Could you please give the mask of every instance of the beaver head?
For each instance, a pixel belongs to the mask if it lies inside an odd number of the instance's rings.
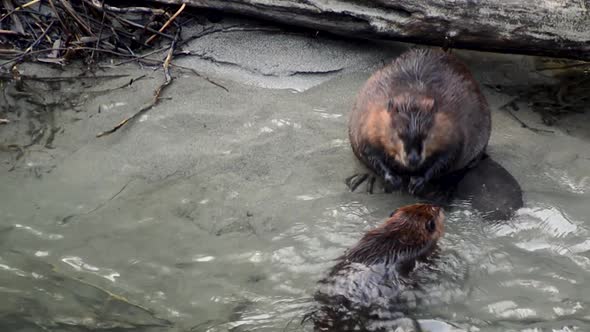
[[[429,204],[414,204],[402,207],[393,212],[390,218],[380,226],[366,233],[361,240],[342,257],[345,261],[361,263],[368,265],[383,263],[387,264],[404,265],[411,264],[420,258],[424,258],[430,254],[444,231],[444,214],[442,208]]]
[[[422,297],[430,296],[419,291],[420,286],[408,277],[418,259],[429,257],[442,233],[444,216],[441,208],[430,204],[415,204],[399,208],[381,225],[365,234],[360,241],[342,256],[326,278],[319,281],[320,287],[314,298],[321,305],[308,316],[314,321],[315,331],[421,331],[420,325],[412,318],[405,315],[416,306],[418,300],[422,303]]]
[[[435,120],[435,105],[433,97],[423,93],[411,91],[405,91],[395,94],[389,101],[387,109],[390,114],[391,120],[392,135],[393,139],[400,141],[399,148],[395,159],[401,164],[411,170],[415,170],[419,168],[428,156],[425,147],[425,142],[427,139]]]

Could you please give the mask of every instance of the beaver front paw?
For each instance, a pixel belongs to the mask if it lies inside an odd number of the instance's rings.
[[[365,173],[361,173],[359,174],[355,174],[349,177],[345,180],[345,182],[350,191],[353,192],[364,182],[367,181],[367,192],[372,195],[373,191],[374,184],[376,180],[375,176],[370,174]]]
[[[425,186],[426,182],[424,177],[411,177],[409,182],[408,189],[409,193],[413,195],[421,193]]]

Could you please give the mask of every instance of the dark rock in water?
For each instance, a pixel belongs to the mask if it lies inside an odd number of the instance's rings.
[[[429,188],[429,193],[421,197],[428,201],[447,206],[459,201],[466,201],[488,221],[498,221],[510,219],[518,209],[523,206],[523,200],[521,187],[514,177],[498,163],[487,155],[473,167],[465,171],[451,175],[442,179]]]
[[[523,197],[521,187],[514,177],[504,168],[492,159],[488,157],[480,162],[475,168],[469,170],[458,183],[454,192],[453,199],[469,200],[473,208],[482,213],[485,220],[506,220],[512,217],[515,211],[519,209],[523,206]]]

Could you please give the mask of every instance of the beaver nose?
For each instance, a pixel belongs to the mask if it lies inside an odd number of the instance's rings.
[[[420,157],[416,150],[412,150],[408,156],[408,162],[411,167],[415,167],[419,164],[420,160]]]

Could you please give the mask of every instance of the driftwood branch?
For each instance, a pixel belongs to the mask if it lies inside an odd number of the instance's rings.
[[[378,38],[450,47],[492,51],[549,56],[585,60],[590,60],[590,3],[586,0],[453,0],[284,0],[150,0],[157,3],[172,4],[186,3],[190,7],[214,9],[266,19],[344,35],[365,38]]]

